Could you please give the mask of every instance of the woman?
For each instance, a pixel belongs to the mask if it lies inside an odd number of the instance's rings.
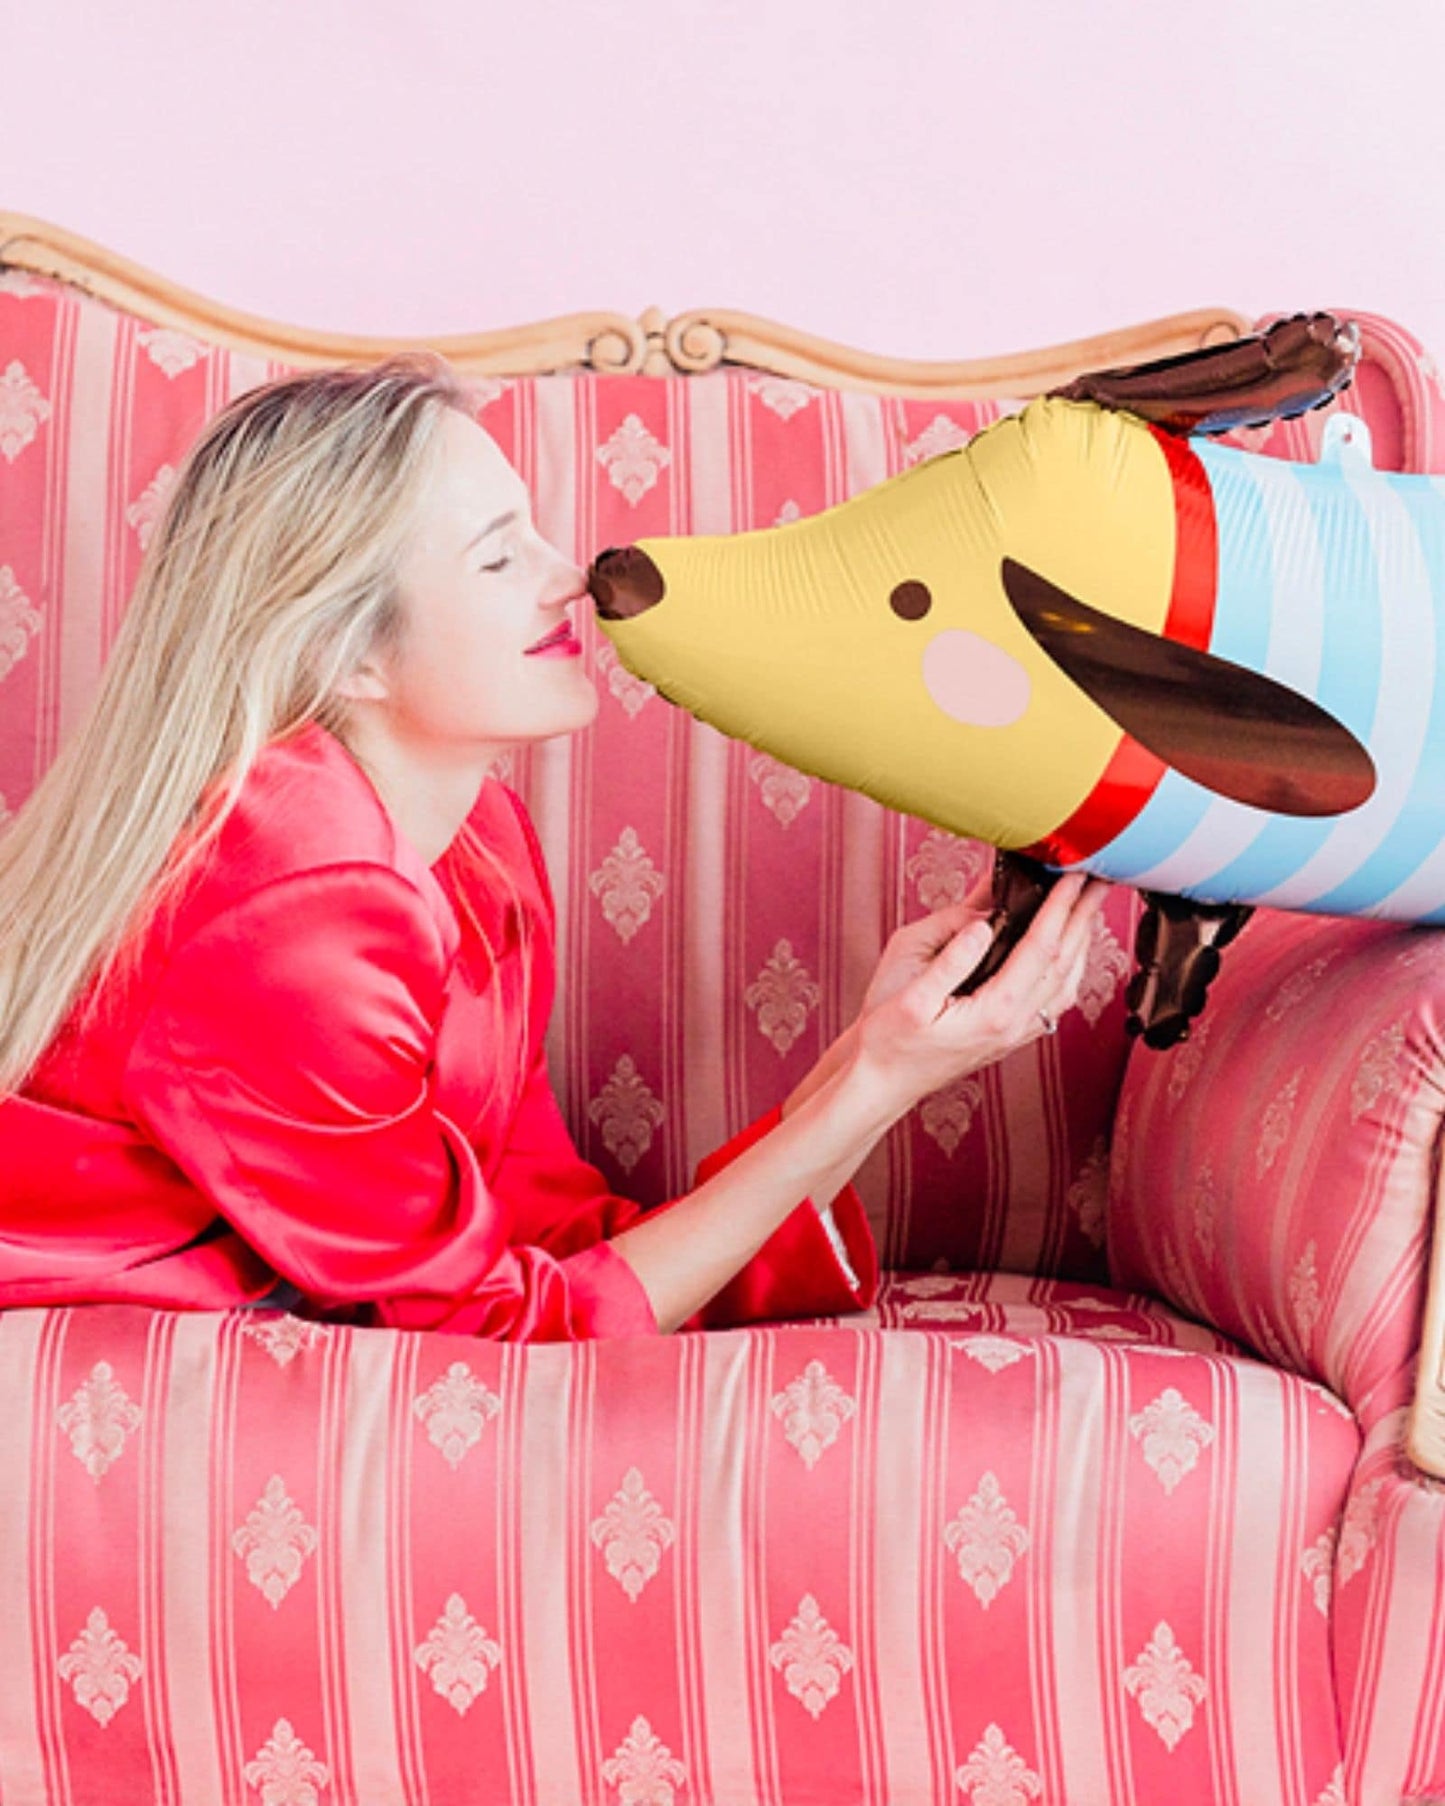
[[[519,800],[491,774],[506,748],[584,728],[598,707],[570,622],[586,598],[582,573],[536,533],[524,485],[480,427],[441,360],[412,358],[282,381],[241,397],[213,421],[185,463],[148,550],[93,713],[0,840],[0,1304],[113,1299],[201,1309],[272,1299],[351,1320],[550,1340],[855,1308],[872,1300],[877,1263],[850,1176],[883,1132],[926,1094],[1043,1033],[1074,1000],[1101,886],[1062,880],[1000,975],[965,1001],[950,997],[990,940],[976,911],[942,910],[893,937],[854,1022],[787,1102],[705,1163],[697,1189],[653,1213],[615,1197],[569,1142],[540,1051],[552,984],[551,906],[538,845]]]

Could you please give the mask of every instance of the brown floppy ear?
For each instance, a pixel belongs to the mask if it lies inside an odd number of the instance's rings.
[[[1018,618],[1045,654],[1135,741],[1186,776],[1218,794],[1272,813],[1294,816],[1337,816],[1361,806],[1375,790],[1376,772],[1368,751],[1349,730],[1313,701],[1248,669],[1138,628],[1095,610],[1021,563],[1005,557],[1001,569],[1003,587]]]

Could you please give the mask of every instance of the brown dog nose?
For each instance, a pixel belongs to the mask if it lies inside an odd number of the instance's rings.
[[[665,593],[665,583],[661,572],[647,553],[635,546],[604,550],[589,568],[587,580],[598,614],[605,619],[617,621],[629,619],[660,603]]]

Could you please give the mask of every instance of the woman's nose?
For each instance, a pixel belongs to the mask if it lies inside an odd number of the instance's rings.
[[[548,548],[553,553],[549,563],[549,577],[546,586],[548,600],[544,605],[575,600],[587,587],[587,577],[583,570],[569,557],[555,548]]]
[[[661,601],[665,593],[665,583],[661,572],[649,555],[637,546],[607,549],[600,554],[589,569],[587,580],[598,614],[608,620],[626,620],[644,612]]]

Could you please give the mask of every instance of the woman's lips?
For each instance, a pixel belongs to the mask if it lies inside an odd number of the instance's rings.
[[[526,656],[579,656],[582,650],[581,644],[575,636],[570,619],[564,619],[557,628],[527,650]]]

